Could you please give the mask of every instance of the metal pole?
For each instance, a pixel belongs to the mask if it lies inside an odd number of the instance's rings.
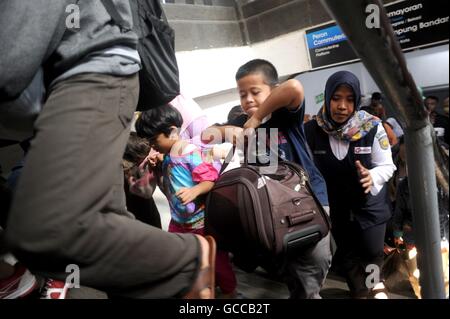
[[[431,125],[420,94],[414,81],[406,66],[406,61],[397,40],[382,3],[377,0],[321,0],[324,5],[340,26],[371,75],[389,100],[394,109],[392,110],[404,127],[405,133],[405,142],[407,150],[409,184],[413,210],[413,219],[418,255],[418,265],[420,272],[420,281],[422,298],[429,299],[445,299],[445,293],[442,264],[441,247],[435,168],[433,139]],[[369,14],[365,10],[370,5],[375,5],[380,11],[380,28],[368,28],[366,23]]]
[[[405,139],[408,162],[408,180],[413,206],[413,219],[415,240],[418,252],[417,259],[420,272],[421,294],[423,298],[432,299],[438,299],[445,298],[445,291],[442,267],[442,262],[439,219],[436,213],[431,215],[431,212],[438,212],[438,208],[436,182],[434,171],[434,158],[432,150],[432,143],[431,132],[435,130],[431,125],[415,131],[406,130]],[[433,169],[433,173],[429,172]]]

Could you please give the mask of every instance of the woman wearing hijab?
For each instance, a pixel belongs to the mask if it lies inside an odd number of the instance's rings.
[[[332,223],[332,231],[338,247],[334,262],[344,274],[353,297],[358,298],[369,298],[386,299],[387,295],[381,276],[384,242],[387,221],[392,217],[388,198],[387,183],[396,169],[393,163],[389,141],[380,119],[360,110],[361,95],[359,80],[354,74],[344,71],[333,74],[327,81],[325,92],[325,104],[318,114],[316,120],[308,123],[305,127],[307,139],[313,154],[315,163],[326,180],[329,197]]]

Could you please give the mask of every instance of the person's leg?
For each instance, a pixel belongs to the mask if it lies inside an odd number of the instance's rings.
[[[8,214],[10,208],[12,197],[12,192],[10,188],[1,180],[0,179],[0,230],[6,227],[6,223]],[[1,175],[0,178],[1,179]]]
[[[126,203],[128,211],[132,213],[136,218],[138,220],[149,225],[162,229],[161,218],[157,207],[153,198],[145,198],[138,196],[134,194],[129,191],[129,186],[125,184]]]
[[[376,265],[381,269],[383,265],[384,255],[384,241],[386,229],[386,224],[384,223],[361,231],[361,239],[360,252],[362,261],[367,265],[372,264]]]
[[[83,74],[60,83],[54,87],[44,108],[36,123],[36,137],[32,143],[13,204],[7,228],[7,238],[17,257],[30,267],[48,277],[64,280],[66,276],[65,270],[67,265],[76,264],[80,269],[81,284],[128,297],[166,298],[183,295],[190,287],[199,269],[200,246],[198,240],[192,235],[170,234],[132,219],[125,209],[121,161],[129,133],[131,119],[136,105],[138,93],[138,77],[134,76],[126,78],[91,74]]]
[[[330,246],[330,234],[325,237],[315,245],[304,250],[298,253],[295,257],[289,258],[286,268],[286,280],[290,293],[290,299],[320,299],[320,291],[325,280],[329,269],[331,265],[332,256]]]
[[[237,282],[236,277],[231,264],[229,257],[228,252],[218,250],[216,257],[216,280],[217,284],[220,288],[224,298],[232,298],[237,296],[237,292],[236,290],[237,286]]]
[[[340,219],[334,218],[332,231],[337,245],[337,250],[335,255],[333,258],[333,266],[338,272],[338,274],[344,276],[350,291],[351,296],[355,298],[365,297],[367,295],[368,291],[366,286],[361,284],[365,279],[365,275],[358,252],[361,239],[360,238],[361,234],[359,226],[356,223],[346,219]]]
[[[361,258],[362,267],[365,271],[364,282],[365,287],[373,284],[375,286],[368,287],[375,291],[379,291],[385,295],[379,298],[388,298],[385,293],[382,272],[384,261],[384,242],[386,230],[386,223],[380,225],[374,226],[364,230],[361,230],[361,242],[359,254]]]
[[[341,230],[345,233],[345,239],[340,246],[344,252],[342,260],[342,266],[350,292],[353,298],[365,298],[369,290],[368,289],[365,283],[366,275],[364,266],[362,262],[360,251],[361,251],[362,232],[359,225],[355,222],[349,222],[346,227]]]
[[[189,293],[189,296],[185,295],[184,298],[187,299],[215,299],[215,273],[209,273],[208,275],[210,282],[205,285],[204,278],[200,279],[202,276],[202,270],[207,269],[212,272],[214,271],[217,257],[216,256],[216,248],[213,253],[211,250],[211,240],[214,241],[214,247],[216,247],[215,240],[210,236],[204,237],[204,228],[197,229],[191,230],[187,229],[171,220],[168,227],[168,231],[172,233],[186,234],[187,233],[194,234],[198,239],[200,244],[201,250],[201,257],[200,274],[197,279],[197,281],[194,285],[193,290],[199,282],[201,287],[200,286],[198,293],[193,294]]]
[[[347,229],[347,239],[341,246],[345,251],[350,252],[344,257],[343,266],[348,284],[353,297],[358,298],[364,298],[368,296],[370,289],[366,281],[373,270],[373,266],[377,266],[380,274],[382,269],[384,254],[383,252],[386,224],[376,226],[362,230],[358,224],[354,223]],[[368,269],[368,265],[374,265]]]

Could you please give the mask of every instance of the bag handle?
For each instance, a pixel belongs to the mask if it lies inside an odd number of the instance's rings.
[[[226,170],[229,164],[233,158],[235,153],[237,149],[237,147],[234,143],[232,149],[228,154],[225,160],[221,170],[219,174],[220,175]],[[247,166],[249,165],[248,162],[249,139],[249,138],[246,134],[244,137],[244,146],[243,150],[244,160],[244,165]],[[277,155],[278,161],[283,162],[286,160],[282,158],[277,151]],[[255,133],[254,137],[256,138],[257,135]]]
[[[102,3],[114,22],[123,30],[121,31],[130,31],[132,30],[127,22],[123,19],[112,0],[101,0]]]
[[[236,152],[237,148],[236,144],[232,143],[232,148],[225,159],[220,172],[219,175],[220,176],[226,170],[233,158]],[[244,165],[248,166],[247,150],[248,152],[248,138],[246,135],[244,138],[244,151],[243,149],[244,155]]]
[[[219,173],[219,176],[222,175],[225,170],[226,170],[233,158],[236,150],[236,146],[234,143],[232,148],[225,159],[221,169]]]

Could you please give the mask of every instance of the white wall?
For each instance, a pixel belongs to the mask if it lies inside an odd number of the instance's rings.
[[[256,44],[251,47],[253,51],[255,58],[260,58],[265,59],[273,63],[277,69],[280,76],[287,76],[309,70],[310,66],[306,44],[304,39],[305,35],[305,31],[296,31],[265,42]]]
[[[239,103],[237,94],[234,90],[236,85],[234,78],[237,70],[241,65],[256,57],[269,60],[277,67],[280,76],[284,76],[304,72],[298,77],[304,85],[306,94],[306,113],[316,114],[321,105],[315,103],[315,97],[323,92],[326,80],[331,74],[340,70],[348,70],[355,73],[361,79],[362,92],[369,95],[379,89],[363,65],[358,63],[315,71],[311,71],[304,36],[304,30],[290,33],[265,42],[243,47],[178,52],[177,57],[180,68],[180,78],[183,92],[194,98],[205,111],[212,122],[219,122],[224,121],[230,109]],[[422,87],[428,87],[449,84],[449,44],[436,47],[410,52],[406,54],[409,69],[418,85]]]
[[[208,116],[213,123],[226,121],[229,110],[234,106],[239,104],[238,94],[236,90],[235,74],[239,67],[250,60],[257,58],[267,59],[273,63],[278,70],[280,77],[309,70],[309,61],[306,55],[306,45],[304,39],[304,31],[297,31],[277,38],[250,46],[229,48],[177,52],[177,58],[180,70],[181,89],[183,93],[194,98]]]
[[[435,86],[448,86],[449,82],[449,45],[442,46],[410,52],[405,54],[407,61],[408,67],[418,86],[425,88]],[[306,94],[306,113],[313,114],[317,113],[322,104],[315,104],[315,96],[321,94],[324,90],[326,81],[330,75],[338,71],[347,70],[357,75],[361,82],[361,89],[363,94],[370,95],[376,91],[380,90],[362,63],[355,63],[347,65],[302,74],[297,77],[304,85]]]
[[[240,66],[252,59],[259,58],[266,59],[272,62],[278,69],[280,76],[301,72],[309,69],[309,62],[306,53],[306,45],[304,39],[304,31],[297,31],[280,37],[250,46],[177,52],[177,59],[180,71],[181,90],[188,95],[194,97],[200,97],[231,89],[235,87],[235,74]]]
[[[196,101],[202,108],[204,112],[208,117],[211,123],[222,123],[226,122],[228,115],[229,111],[235,106],[240,104],[240,102],[238,94],[237,89],[233,88],[233,89],[227,91],[219,94],[196,99]]]
[[[348,65],[342,66],[322,70],[309,72],[302,74],[297,77],[302,83],[304,87],[305,92],[306,106],[305,113],[313,115],[317,113],[323,103],[316,104],[316,97],[324,92],[325,84],[327,80],[330,76],[336,72],[344,70],[354,73],[357,77],[361,79],[363,75],[363,70],[359,64],[352,64]]]
[[[428,49],[411,52],[406,54],[407,58],[408,66],[418,85],[422,87],[428,87],[449,84],[449,44]]]
[[[437,47],[409,52],[405,54],[407,61],[409,71],[411,72],[417,85],[424,88],[436,86],[447,85],[449,84],[449,44]],[[378,91],[378,87],[373,80],[365,68],[361,65],[364,70],[363,77],[364,75],[364,81],[366,92]]]
[[[236,89],[235,74],[239,67],[250,60],[258,58],[267,60],[273,63],[281,76],[302,72],[309,69],[308,57],[304,54],[306,50],[306,45],[304,39],[304,31],[298,31],[283,35],[277,38],[250,46],[244,47],[178,52],[177,57],[180,68],[181,90],[186,94],[193,97],[202,108],[213,123],[224,122],[231,108],[239,103],[239,98]]]
[[[194,98],[212,94],[233,88],[235,84],[234,78],[236,70],[245,62],[254,58],[254,56],[250,47],[237,47],[235,48],[228,48],[190,51],[180,52],[177,53],[177,60],[180,71],[181,91],[187,95]]]

